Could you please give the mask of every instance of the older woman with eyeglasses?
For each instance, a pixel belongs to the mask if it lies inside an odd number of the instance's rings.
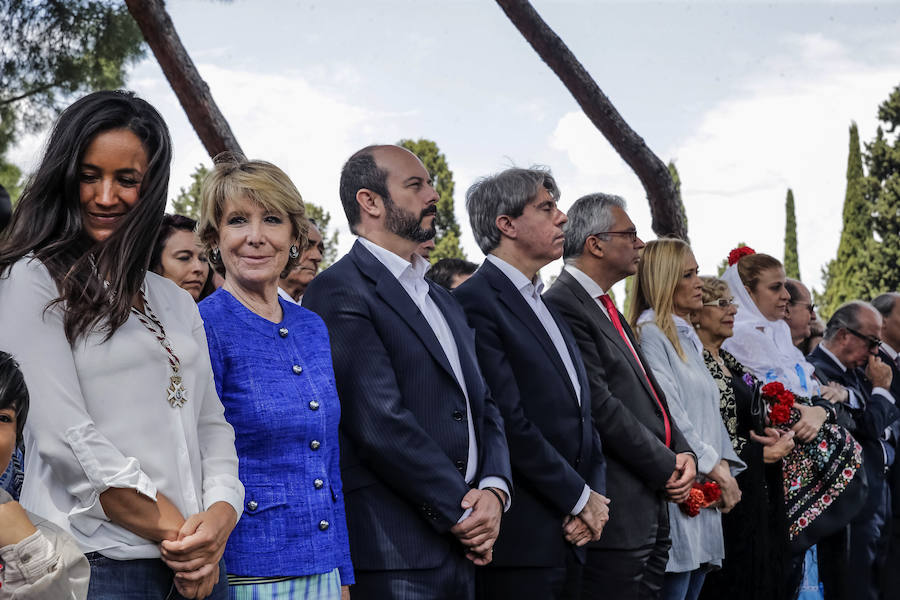
[[[734,449],[747,466],[746,470],[736,476],[742,495],[741,502],[730,512],[722,517],[725,552],[722,569],[708,574],[700,597],[712,599],[727,598],[731,600],[765,600],[784,597],[788,564],[787,534],[780,460],[794,448],[794,432],[766,427],[764,435],[757,435],[753,430],[752,402],[755,382],[751,374],[730,354],[721,347],[723,342],[732,336],[735,316],[738,310],[727,284],[713,277],[702,277],[702,309],[693,313],[692,320],[703,346],[703,359],[719,390],[721,416]]]

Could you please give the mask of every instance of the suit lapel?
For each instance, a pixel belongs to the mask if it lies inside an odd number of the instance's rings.
[[[376,292],[407,324],[413,332],[417,335],[431,355],[451,376],[455,382],[456,379],[448,360],[436,336],[424,316],[399,282],[381,262],[357,241],[352,248],[350,254],[355,263],[362,273],[374,282]]]
[[[505,274],[489,262],[485,261],[480,269],[484,271],[485,276],[498,294],[500,301],[504,303],[513,315],[522,322],[537,340],[566,383],[573,399],[577,402],[577,397],[567,370],[549,335],[546,331],[535,313]],[[559,321],[553,316],[559,327]]]
[[[637,363],[631,350],[616,330],[609,317],[606,316],[594,298],[590,296],[581,284],[567,271],[563,270],[558,278],[561,283],[565,284],[579,301],[591,319],[603,334],[626,358],[641,384],[649,394],[653,394],[641,365]],[[643,362],[633,335],[629,335],[630,341]],[[627,334],[630,334],[630,329],[620,313],[620,320]]]

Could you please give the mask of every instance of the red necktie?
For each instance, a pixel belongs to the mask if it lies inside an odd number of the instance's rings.
[[[629,340],[628,339],[620,320],[618,311],[608,294],[604,294],[598,297],[598,298],[606,309],[610,319],[615,328],[624,341],[626,346],[631,350],[636,362],[640,366],[648,385],[661,412],[664,424],[665,432],[665,443],[667,447],[671,447],[671,428],[668,415],[659,398],[652,383],[649,378],[644,367]]]

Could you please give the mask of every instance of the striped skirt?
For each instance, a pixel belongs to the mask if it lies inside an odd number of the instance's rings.
[[[339,572],[337,568],[328,573],[300,577],[282,578],[268,578],[244,577],[229,575],[229,596],[231,600],[340,600],[341,594],[341,585]]]

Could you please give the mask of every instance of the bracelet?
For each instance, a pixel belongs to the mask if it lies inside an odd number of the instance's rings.
[[[484,490],[491,492],[497,499],[500,502],[502,511],[503,510],[505,510],[505,503],[503,499],[498,491],[491,487],[488,487]]]

